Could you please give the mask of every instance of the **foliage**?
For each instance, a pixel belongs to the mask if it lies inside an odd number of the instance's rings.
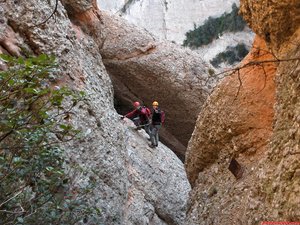
[[[226,31],[232,32],[241,31],[245,28],[246,24],[242,17],[238,15],[238,7],[233,3],[231,13],[224,13],[221,17],[215,18],[209,17],[204,23],[204,24],[198,27],[194,26],[194,30],[190,31],[186,33],[186,38],[184,41],[183,46],[194,47],[199,47],[211,43],[215,39],[216,39]]]
[[[76,137],[79,131],[74,129],[68,122],[67,118],[78,101],[83,97],[84,93],[72,91],[65,87],[52,86],[51,80],[53,80],[55,72],[58,72],[55,58],[43,54],[37,57],[23,58],[15,58],[1,54],[1,59],[6,62],[8,69],[0,72],[0,224],[71,224],[79,220],[78,216],[88,212],[87,208],[69,193],[72,188],[69,184],[69,178],[64,171],[64,153],[58,146],[59,143],[69,141]],[[71,105],[64,105],[67,98]]]
[[[244,44],[239,44],[234,47],[227,47],[225,52],[222,52],[217,55],[214,59],[209,62],[216,68],[222,63],[227,63],[231,65],[232,65],[237,62],[239,62],[247,55],[249,51],[248,50]]]

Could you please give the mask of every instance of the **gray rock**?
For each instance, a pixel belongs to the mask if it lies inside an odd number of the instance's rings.
[[[113,104],[113,90],[112,83],[105,69],[95,40],[70,21],[67,12],[59,2],[55,18],[51,18],[48,22],[40,26],[35,26],[45,20],[51,13],[54,7],[54,2],[48,3],[42,0],[29,0],[27,1],[7,1],[1,5],[4,9],[4,16],[10,24],[16,36],[20,35],[18,43],[10,42],[12,46],[26,46],[35,54],[43,53],[54,54],[57,58],[61,70],[57,75],[56,82],[57,86],[67,85],[74,89],[83,90],[87,95],[86,100],[78,105],[71,117],[71,121],[74,126],[82,131],[82,138],[64,145],[67,161],[66,165],[76,187],[83,188],[94,183],[95,187],[87,199],[90,205],[98,207],[101,211],[101,215],[94,221],[89,221],[89,224],[182,224],[185,216],[185,205],[187,194],[190,189],[182,163],[178,159],[169,149],[163,146],[158,148],[158,152],[150,152],[144,137],[121,122]],[[85,9],[85,1],[81,9]]]
[[[103,42],[100,47],[104,63],[116,86],[120,83],[125,85],[128,89],[124,96],[124,88],[116,88],[116,97],[122,104],[129,105],[129,102],[140,99],[148,106],[152,104],[152,101],[157,100],[165,111],[167,119],[165,125],[168,132],[180,141],[180,143],[186,146],[193,130],[197,116],[208,95],[216,83],[216,79],[209,76],[208,71],[209,67],[196,53],[173,44],[158,41],[145,30],[126,23],[122,18],[109,16],[107,13],[101,13]],[[181,150],[175,149],[176,153],[184,155]]]

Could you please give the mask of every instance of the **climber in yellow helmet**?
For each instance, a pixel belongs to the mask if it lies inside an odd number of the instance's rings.
[[[156,101],[155,100],[152,104],[152,114],[150,138],[151,143],[150,147],[154,148],[158,146],[159,138],[159,130],[164,122],[165,118],[165,114],[159,107],[159,103]]]

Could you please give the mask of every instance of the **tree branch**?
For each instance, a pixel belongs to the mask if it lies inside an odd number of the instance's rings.
[[[0,208],[5,204],[11,200],[15,198],[24,191],[22,190],[24,189],[21,190],[18,192],[13,196],[7,200],[0,204]]]
[[[53,11],[49,17],[47,19],[40,23],[29,27],[30,28],[32,28],[40,26],[48,22],[54,15],[57,11],[58,5],[58,0],[56,0],[55,3],[55,7]]]
[[[239,84],[238,90],[234,99],[235,100],[236,100],[240,92],[240,90],[242,86],[242,82],[240,74],[240,70],[236,71],[238,72],[238,76]]]
[[[231,75],[235,72],[242,69],[252,66],[260,65],[262,64],[277,63],[282,62],[295,61],[299,61],[300,59],[298,56],[297,58],[283,59],[266,60],[256,61],[252,61],[241,66],[231,69],[223,71],[214,75],[215,76],[217,76],[231,72],[229,75]]]

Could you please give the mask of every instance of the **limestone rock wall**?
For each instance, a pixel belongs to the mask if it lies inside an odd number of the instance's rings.
[[[230,13],[232,9],[233,4],[240,5],[238,0],[185,0],[187,1],[179,0],[97,0],[100,9],[106,10],[115,15],[119,15],[127,21],[140,27],[144,28],[157,37],[162,40],[166,40],[174,42],[181,45],[186,38],[186,33],[203,24],[210,17],[214,18],[219,17],[224,13]],[[243,43],[250,49],[254,36],[253,32],[249,28],[239,32],[226,32],[220,35],[220,37],[209,44],[197,48],[197,53],[207,62],[213,59],[219,53],[225,51],[227,46],[234,46],[239,43]]]
[[[139,100],[148,106],[155,100],[159,101],[167,116],[166,122],[162,131],[162,139],[170,147],[183,159],[184,158],[185,148],[192,132],[197,115],[200,110],[202,105],[216,83],[217,79],[213,77],[209,77],[209,66],[201,60],[197,54],[189,50],[184,49],[179,46],[158,40],[145,30],[129,24],[123,19],[119,17],[115,17],[103,12],[99,12],[92,9],[82,13],[68,13],[74,25],[80,28],[85,33],[93,37],[100,51],[107,70],[111,76],[114,83],[115,97],[117,104],[122,105],[124,112],[132,110],[131,106],[133,101]]]
[[[259,182],[256,176],[258,172],[258,161],[264,157],[272,132],[272,125],[274,113],[273,108],[275,97],[274,75],[276,70],[276,64],[269,64],[262,67],[250,66],[244,68],[225,78],[216,89],[210,97],[199,116],[194,132],[188,146],[185,164],[188,176],[193,188],[190,200],[188,215],[188,224],[252,224],[256,221],[247,222],[250,212],[248,207],[256,207],[256,202],[252,199],[250,187],[254,182]],[[272,60],[273,56],[266,52],[267,47],[262,39],[256,38],[253,49],[246,58],[243,64],[253,61]],[[230,162],[234,157],[243,167],[243,176],[238,181],[228,169]]]
[[[166,121],[165,125],[166,130],[178,140],[182,145],[186,145],[190,137],[195,123],[196,117],[200,110],[201,106],[216,83],[216,79],[212,77],[210,79],[208,72],[209,66],[200,59],[197,54],[189,50],[181,48],[176,45],[159,41],[143,30],[132,25],[128,25],[124,20],[118,17],[111,17],[103,12],[102,16],[103,24],[102,33],[104,42],[101,47],[101,52],[104,64],[116,83],[120,82],[124,85],[130,94],[125,94],[116,90],[116,95],[124,105],[132,105],[128,100],[142,100],[146,105],[151,106],[152,101],[157,100],[166,113]],[[182,155],[185,152],[178,152]]]
[[[299,15],[300,7],[300,2],[296,0],[285,0],[275,3],[268,0],[263,1],[259,1],[241,0],[241,4],[240,11],[243,17],[247,22],[254,32],[255,32],[262,37],[269,43],[273,44],[272,48],[280,48],[281,44],[288,40],[299,27],[300,19]]]
[[[264,215],[264,218],[269,217],[273,219],[279,219],[289,221],[299,221],[300,215],[300,201],[299,197],[300,191],[299,187],[300,181],[299,175],[300,167],[300,161],[299,154],[300,150],[299,143],[300,126],[299,113],[299,105],[300,101],[299,97],[300,53],[299,49],[300,43],[300,30],[298,26],[297,30],[280,48],[280,58],[289,60],[280,63],[276,77],[277,91],[276,95],[277,99],[277,103],[275,107],[274,133],[271,140],[270,147],[267,160],[263,162],[261,166],[265,172],[261,175],[263,182],[258,187],[263,194],[268,204],[263,209],[267,212],[267,216]]]
[[[236,73],[230,77],[225,78],[212,95],[199,116],[196,127],[188,147],[186,166],[189,179],[193,186],[193,190],[190,199],[187,224],[259,224],[263,221],[299,221],[299,202],[299,131],[299,76],[300,72],[299,61],[300,32],[299,25],[299,1],[255,1],[241,0],[241,11],[253,30],[259,34],[264,40],[255,45],[252,51],[242,64],[252,62],[253,67],[246,75],[241,69],[240,76],[242,85],[236,100],[231,93],[235,93],[239,84]],[[236,159],[242,167],[242,175],[240,179],[236,179],[228,169],[232,157]],[[231,101],[236,103],[232,106]]]
[[[220,16],[225,12],[230,12],[233,3],[239,4],[238,0],[216,0],[192,1],[170,0],[137,0],[133,1],[105,0],[97,0],[99,8],[110,11],[117,14],[120,13],[124,18],[130,22],[146,29],[158,37],[181,44],[185,38],[185,33],[194,28],[194,24],[198,25],[202,24],[209,16],[214,17]],[[122,13],[122,7],[126,11]]]
[[[133,125],[122,123],[114,108],[112,82],[104,67],[99,49],[100,38],[100,30],[96,30],[101,21],[94,1],[59,1],[55,17],[50,19],[47,23],[41,24],[51,13],[55,7],[55,1],[46,2],[41,0],[30,1],[2,1],[0,7],[1,22],[0,27],[0,51],[7,54],[18,55],[47,53],[55,55],[61,68],[56,81],[57,85],[68,85],[72,88],[86,92],[88,98],[76,108],[71,118],[74,127],[82,130],[82,136],[80,140],[68,143],[64,147],[66,151],[67,165],[74,177],[74,185],[85,187],[92,183],[97,185],[89,196],[88,201],[92,206],[97,206],[102,214],[94,220],[88,220],[88,224],[158,224],[184,224],[187,194],[190,189],[182,163],[171,150],[161,144],[155,151],[149,148],[147,144],[145,134],[140,134],[129,127]],[[87,20],[85,13],[95,16],[98,21],[94,26],[86,26]],[[1,69],[6,69],[4,64]]]

